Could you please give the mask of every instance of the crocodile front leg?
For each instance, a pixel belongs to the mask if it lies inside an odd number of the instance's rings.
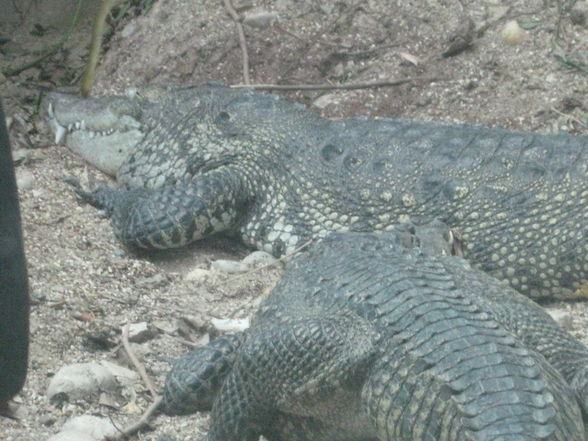
[[[88,192],[77,188],[77,192],[85,201],[98,208],[105,210],[111,219],[115,235],[125,246],[149,249],[163,249],[181,247],[215,233],[232,229],[238,223],[252,198],[245,181],[237,172],[228,167],[222,167],[197,177],[193,180],[180,182],[175,185],[154,189],[145,188],[128,190],[118,189],[102,186],[93,191]]]
[[[224,381],[234,365],[239,349],[246,339],[247,335],[244,331],[236,334],[228,335],[215,339],[207,345],[189,352],[174,362],[171,371],[167,374],[164,392],[164,412],[169,415],[184,415],[194,413],[198,411],[210,411]]]
[[[214,403],[212,411],[212,425],[205,441],[257,441],[261,435],[272,441],[376,441],[367,416],[360,411],[360,397],[363,378],[375,355],[375,342],[377,335],[370,326],[354,315],[353,320],[344,317],[298,320],[292,323],[263,328],[261,332],[250,335],[248,342],[243,346]]]

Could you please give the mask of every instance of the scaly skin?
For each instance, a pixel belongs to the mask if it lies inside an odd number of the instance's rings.
[[[586,440],[582,409],[587,410],[588,349],[561,328],[537,304],[454,256],[425,255],[418,249],[407,249],[404,233],[331,235],[288,265],[284,277],[261,305],[248,331],[212,342],[210,346],[190,352],[175,364],[166,380],[165,409],[170,414],[212,409],[212,424],[205,441],[257,441],[261,434],[271,441],[489,441]],[[211,389],[217,394],[211,407]],[[202,384],[217,384],[213,389]]]
[[[55,130],[62,135],[60,127],[71,125],[72,129],[65,139],[70,148],[108,172],[117,171],[119,189],[100,188],[94,194],[82,193],[97,206],[110,208],[115,234],[129,247],[164,248],[180,246],[219,231],[236,230],[246,244],[279,256],[331,232],[388,230],[399,221],[425,223],[439,217],[463,237],[465,259],[529,296],[555,298],[586,297],[588,276],[588,136],[515,132],[465,125],[446,125],[395,119],[352,118],[334,121],[321,118],[301,106],[271,95],[213,85],[185,88],[148,88],[131,97],[107,97],[85,100],[61,94],[52,96],[49,115]]]

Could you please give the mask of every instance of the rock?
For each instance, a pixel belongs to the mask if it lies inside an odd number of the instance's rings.
[[[165,320],[157,320],[153,322],[153,324],[156,329],[167,334],[173,334],[177,332],[178,331],[178,327],[176,323],[171,321]]]
[[[242,261],[246,266],[253,267],[259,265],[269,265],[277,262],[277,259],[270,254],[266,252],[262,251],[254,251],[244,258]]]
[[[526,33],[524,29],[522,29],[516,20],[512,20],[507,22],[501,32],[501,36],[504,41],[509,44],[517,44],[523,41],[525,37]]]
[[[588,19],[588,2],[576,2],[569,12],[570,15],[570,19],[573,24],[582,26],[587,25]]]
[[[197,315],[192,315],[186,316],[181,317],[181,321],[186,324],[191,328],[199,332],[206,332],[209,323],[207,319],[201,316]]]
[[[39,417],[39,423],[43,425],[49,427],[53,425],[58,420],[55,416],[51,414],[46,414],[48,415],[43,415]]]
[[[160,288],[169,284],[169,281],[166,276],[160,273],[154,275],[149,277],[142,277],[138,278],[135,285],[141,288],[152,289]]]
[[[141,322],[139,323],[129,324],[129,341],[136,343],[142,343],[155,337],[154,331],[149,328],[147,322]]]
[[[60,432],[54,435],[47,439],[47,441],[98,441],[97,439],[87,434],[82,432],[72,431],[68,431],[64,432]]]
[[[562,327],[567,330],[571,330],[573,326],[573,320],[570,312],[565,310],[552,308],[546,308],[546,312]]]
[[[211,267],[215,270],[226,273],[230,274],[247,272],[250,269],[247,265],[241,262],[223,259],[219,259],[212,262]]]
[[[200,268],[193,268],[187,275],[186,273],[185,280],[188,281],[202,281],[210,277],[212,273],[208,270]]]
[[[312,106],[313,106],[321,110],[325,109],[328,106],[332,104],[334,105],[339,103],[338,102],[337,95],[335,94],[325,94],[313,101]]]
[[[215,329],[221,332],[239,332],[249,328],[250,324],[250,318],[240,319],[220,319],[212,318],[211,323]]]
[[[137,27],[136,23],[132,22],[130,22],[123,28],[120,34],[122,38],[127,38],[134,34],[137,28]]]
[[[279,16],[277,12],[273,11],[259,10],[246,13],[243,20],[243,24],[256,29],[265,29],[271,25],[279,20]]]
[[[55,399],[64,395],[70,400],[74,400],[83,399],[88,401],[98,396],[101,391],[115,391],[117,388],[117,382],[115,376],[105,367],[95,362],[74,364],[62,367],[51,380],[47,391],[47,395],[50,400]]]
[[[102,439],[108,436],[114,436],[119,432],[110,420],[106,418],[100,418],[95,416],[84,415],[69,419],[63,426],[62,431],[76,431],[86,433],[97,439]]]
[[[31,158],[31,151],[28,149],[20,148],[22,149],[15,149],[12,151],[12,155],[13,161],[16,165],[18,165],[25,162]]]
[[[463,16],[459,22],[457,27],[449,36],[445,45],[445,49],[442,54],[443,57],[451,57],[459,54],[471,46],[472,43],[475,36],[475,22],[468,16]]]
[[[17,187],[22,190],[28,190],[32,189],[35,181],[34,176],[29,170],[18,168],[20,169],[16,169],[16,179]]]
[[[109,437],[113,437],[118,434],[118,430],[109,419],[86,415],[73,418],[65,423],[60,433],[50,437],[48,441],[100,441]]]

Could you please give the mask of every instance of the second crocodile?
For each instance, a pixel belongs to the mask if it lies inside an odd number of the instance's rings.
[[[588,349],[560,327],[537,304],[456,257],[423,254],[423,246],[431,243],[416,229],[390,233],[359,233],[333,234],[289,264],[282,279],[260,306],[249,330],[220,338],[178,360],[167,377],[165,393],[165,409],[170,415],[212,410],[212,424],[206,441],[257,441],[261,434],[271,441],[584,441],[588,399]]]

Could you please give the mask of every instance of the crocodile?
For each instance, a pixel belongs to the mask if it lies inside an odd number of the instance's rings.
[[[247,245],[281,256],[332,232],[389,230],[398,222],[424,223],[440,218],[462,236],[464,258],[532,298],[587,298],[588,292],[588,136],[507,131],[503,129],[387,118],[370,119],[362,117],[334,120],[323,118],[295,102],[246,89],[207,84],[192,87],[154,86],[129,90],[126,94],[85,99],[55,91],[48,100],[48,118],[59,141],[108,174],[116,176],[118,188],[101,187],[77,191],[85,199],[110,215],[116,236],[127,246],[153,249],[179,247],[221,231],[237,233]]]
[[[163,408],[168,415],[185,415],[198,411],[212,411],[212,422],[205,441],[257,441],[261,435],[272,441],[491,441],[585,440],[588,403],[588,349],[560,326],[535,302],[469,264],[462,257],[446,256],[423,248],[418,228],[407,224],[393,232],[369,233],[333,233],[293,260],[272,292],[263,300],[249,330],[221,337],[177,359],[166,379]]]
[[[25,381],[28,361],[29,327],[28,278],[22,236],[18,196],[8,132],[2,107],[0,102],[0,413],[8,411],[7,402],[21,390]]]

